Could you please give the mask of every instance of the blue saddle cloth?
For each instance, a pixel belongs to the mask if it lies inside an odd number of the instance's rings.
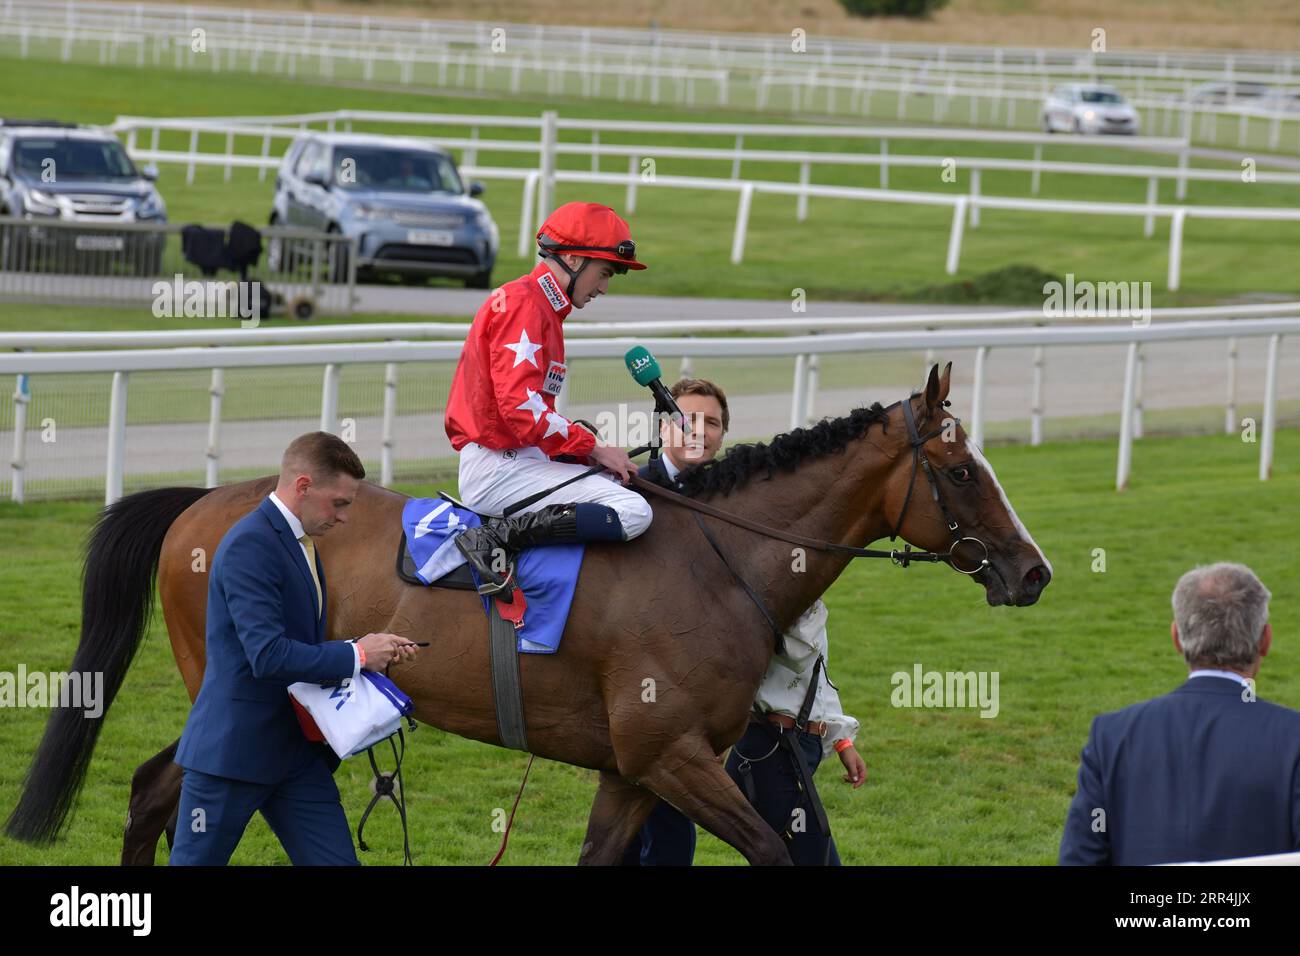
[[[523,626],[517,629],[519,653],[551,654],[557,650],[565,627],[585,549],[582,543],[526,549],[516,557],[516,582],[523,590],[527,603]],[[408,550],[417,569],[417,576],[428,585],[466,562],[454,542],[455,536],[482,523],[477,514],[440,498],[412,498],[405,504],[401,518]],[[485,614],[490,611],[489,597],[483,599]]]

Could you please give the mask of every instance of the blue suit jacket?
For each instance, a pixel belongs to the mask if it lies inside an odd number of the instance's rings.
[[[1095,718],[1082,756],[1077,791],[1069,809],[1059,855],[1059,863],[1135,865],[1211,860],[1300,850],[1300,712],[1266,702],[1243,700],[1243,687],[1233,679],[1198,676],[1164,696]],[[1095,811],[1104,811],[1104,830],[1093,823],[1102,819]]]
[[[186,724],[175,759],[182,767],[218,776],[262,784],[275,784],[319,756],[323,745],[307,742],[296,717],[286,688],[295,681],[336,682],[353,675],[356,654],[350,642],[325,640],[325,615],[318,615],[315,589],[303,550],[270,497],[227,531],[211,563],[206,622],[206,664],[202,686]],[[322,599],[327,599],[326,582],[317,557]]]
[[[661,454],[661,456],[651,460],[637,470],[639,476],[671,490],[676,490],[677,484],[674,480],[670,479]]]

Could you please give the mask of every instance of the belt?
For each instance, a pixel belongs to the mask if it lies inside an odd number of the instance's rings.
[[[787,731],[796,730],[796,722],[794,718],[784,714],[774,713],[769,713],[765,715],[767,721],[778,726]],[[802,731],[824,738],[828,731],[828,724],[823,721],[808,721]]]

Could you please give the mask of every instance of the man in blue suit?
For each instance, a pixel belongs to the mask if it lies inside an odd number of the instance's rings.
[[[326,640],[327,583],[312,540],[344,521],[365,470],[355,452],[338,437],[318,431],[295,438],[284,454],[276,490],[225,534],[210,567],[206,625],[206,664],[202,686],[189,716],[174,761],[184,769],[176,838],[169,861],[174,865],[226,865],[254,812],[260,810],[295,865],[359,864],[332,773],[339,761],[326,745],[308,742],[301,729],[286,688],[297,681],[336,682],[352,677],[358,666],[376,671],[415,654],[415,644],[393,634],[371,634],[352,642]]]
[[[680,430],[663,425],[660,430],[664,442],[662,454],[638,469],[639,476],[670,489],[676,489],[680,472],[689,465],[712,460],[719,450],[729,422],[729,413],[724,392],[712,383],[701,379],[684,379],[673,385],[670,392],[684,415],[690,420],[694,433],[687,439]],[[690,820],[664,801],[658,801],[642,829],[625,850],[622,865],[667,866],[689,866],[692,862],[696,845],[696,830]]]
[[[1267,619],[1270,593],[1247,566],[1221,563],[1192,569],[1181,578],[1173,594],[1172,641],[1189,665],[1189,680],[1169,694],[1095,718],[1082,755],[1077,791],[1069,809],[1058,857],[1061,864],[1138,865],[1216,860],[1300,850],[1300,712],[1257,699],[1253,681],[1271,645],[1272,631]]]

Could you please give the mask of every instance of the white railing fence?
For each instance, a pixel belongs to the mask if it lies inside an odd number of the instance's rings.
[[[1151,115],[1162,114],[1164,129],[1180,123],[1184,133],[1218,144],[1222,118],[1238,120],[1243,144],[1247,127],[1265,123],[1268,149],[1280,148],[1284,123],[1300,131],[1300,112],[1295,110],[1296,58],[1292,54],[1115,52],[875,43],[809,36],[801,50],[786,36],[704,35],[682,31],[549,28],[518,24],[393,19],[149,4],[39,3],[8,0],[0,8],[0,38],[24,56],[93,59],[109,67],[119,62],[211,71],[244,71],[458,87],[513,94],[523,92],[747,108],[844,115],[926,111],[929,98],[936,122],[966,100],[972,123],[1037,125],[1040,102],[1051,85],[1069,80],[1110,81],[1122,86]],[[1235,96],[1242,81],[1270,88],[1273,98]],[[1219,81],[1228,92],[1217,98],[1196,94],[1209,81]],[[203,47],[191,49],[198,34]]]
[[[1057,215],[1099,215],[1141,218],[1144,237],[1153,238],[1157,218],[1170,221],[1166,289],[1176,292],[1181,286],[1183,242],[1187,220],[1299,221],[1300,210],[1292,207],[1174,205],[1157,202],[1159,180],[1174,179],[1177,199],[1185,198],[1189,180],[1240,181],[1240,172],[1189,168],[1187,140],[1132,137],[1125,145],[1178,153],[1178,166],[1125,166],[1043,162],[1041,146],[1058,141],[1050,135],[951,129],[855,128],[769,124],[721,124],[562,119],[552,110],[539,117],[470,117],[453,114],[412,114],[346,110],[287,116],[171,119],[120,117],[111,128],[126,135],[128,151],[140,161],[185,163],[190,182],[196,165],[223,165],[228,179],[232,167],[275,168],[280,162],[269,155],[272,139],[297,137],[312,122],[350,129],[353,121],[431,125],[470,125],[470,138],[436,140],[442,146],[463,148],[466,177],[524,181],[518,236],[518,256],[529,255],[533,235],[553,206],[556,183],[585,183],[625,187],[624,212],[634,213],[640,188],[670,188],[736,192],[738,201],[729,259],[733,265],[742,263],[754,195],[796,196],[796,221],[807,219],[810,198],[949,207],[953,214],[943,269],[949,276],[958,272],[966,228],[979,228],[982,209]],[[982,169],[1016,169],[1030,172],[1032,191],[1037,192],[1043,171],[1144,178],[1148,183],[1146,203],[1130,203],[1002,197],[982,193]],[[1034,145],[1034,160],[957,159],[923,156],[890,156],[889,141],[908,138]],[[889,165],[939,167],[950,161],[968,178],[967,194],[891,190],[887,188]],[[880,153],[872,155],[802,151],[757,151],[744,149],[744,136],[879,139]],[[602,131],[737,137],[735,150],[600,144]],[[645,174],[641,161],[659,156],[733,160],[731,179]],[[809,177],[813,163],[879,165],[881,189],[813,184]],[[741,163],[775,158],[800,164],[799,183],[739,178]],[[489,149],[537,154],[538,168],[477,166],[478,151]],[[479,127],[537,129],[538,140],[480,140]],[[190,131],[190,149],[183,152],[157,149],[162,129]],[[558,155],[589,155],[592,172],[556,168]],[[261,137],[261,156],[235,154],[235,136]],[[597,172],[602,154],[627,157],[628,173]],[[225,153],[198,152],[201,134],[224,134]],[[1256,172],[1257,182],[1300,184],[1300,174]],[[591,143],[560,143],[561,130],[590,133]],[[140,148],[138,136],[148,130],[151,146]],[[1099,146],[1099,139],[1079,139],[1076,145]]]
[[[1041,354],[1043,348],[1109,344],[1127,346],[1116,477],[1116,489],[1125,489],[1131,473],[1133,441],[1140,433],[1140,358],[1144,347],[1162,342],[1225,340],[1235,361],[1235,343],[1245,338],[1264,337],[1268,345],[1263,392],[1263,417],[1259,427],[1259,478],[1267,481],[1271,473],[1277,416],[1278,366],[1282,336],[1300,331],[1300,317],[1158,323],[1142,327],[1127,325],[1033,326],[856,332],[745,338],[574,338],[566,348],[567,358],[620,359],[633,344],[643,345],[662,358],[775,356],[795,358],[795,381],[791,401],[791,427],[808,423],[811,413],[818,356],[925,350],[928,356],[945,349],[976,349],[975,373],[968,430],[976,444],[983,443],[985,367],[990,349],[1035,348],[1033,410],[1041,410]],[[394,422],[397,406],[398,368],[402,363],[440,361],[451,363],[458,359],[462,342],[387,341],[296,345],[262,345],[0,354],[0,374],[17,374],[11,495],[21,502],[26,458],[28,377],[90,372],[111,373],[104,500],[111,503],[122,495],[127,437],[128,386],[132,372],[167,370],[212,370],[209,441],[204,470],[210,487],[218,481],[224,369],[324,366],[320,406],[320,428],[338,431],[339,370],[352,364],[384,365],[383,437],[380,483],[392,482],[395,451]]]

